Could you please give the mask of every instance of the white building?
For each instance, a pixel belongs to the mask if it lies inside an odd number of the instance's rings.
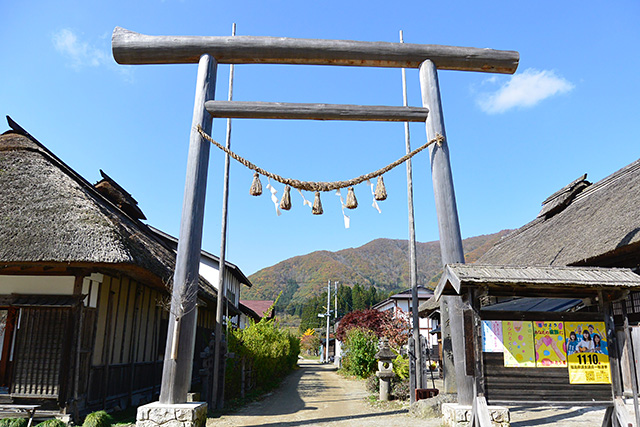
[[[407,319],[412,326],[412,293],[410,288],[404,291],[393,295],[387,299],[373,306],[372,308],[381,312],[392,311],[394,317],[403,316]],[[437,347],[438,343],[436,335],[430,333],[439,326],[439,322],[437,318],[419,318],[419,324],[420,334],[425,337],[431,348]],[[423,286],[418,286],[418,307],[423,303],[433,296],[433,291]]]

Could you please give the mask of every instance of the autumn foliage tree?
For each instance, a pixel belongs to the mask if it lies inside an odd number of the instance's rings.
[[[300,341],[301,349],[308,355],[312,355],[317,356],[321,342],[320,338],[315,332],[315,330],[310,328],[301,336]]]
[[[372,309],[350,312],[341,319],[336,332],[337,339],[345,342],[347,333],[350,330],[356,328],[373,332],[379,338],[384,337],[388,338],[391,348],[397,352],[407,343],[409,328],[409,323],[405,314],[400,312],[395,317],[391,311],[382,312]]]

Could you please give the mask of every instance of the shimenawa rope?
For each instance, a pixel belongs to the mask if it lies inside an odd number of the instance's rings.
[[[423,145],[400,158],[394,162],[382,168],[364,175],[345,181],[324,182],[302,181],[283,177],[265,170],[255,165],[227,148],[216,141],[204,131],[200,125],[197,125],[196,129],[201,136],[226,153],[235,160],[242,164],[246,167],[262,175],[270,178],[276,181],[300,190],[311,191],[319,191],[326,192],[353,186],[382,175],[411,158],[432,144],[438,142],[444,141],[444,137],[440,134]]]

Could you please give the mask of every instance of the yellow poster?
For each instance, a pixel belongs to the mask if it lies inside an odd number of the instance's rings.
[[[609,357],[604,322],[565,322],[565,330],[566,348],[570,381],[571,384],[584,384],[595,383],[610,384],[611,382]]]
[[[532,322],[528,321],[503,321],[504,367],[535,367],[535,354],[533,328]]]
[[[536,362],[536,367],[566,367],[567,363],[566,352],[564,346],[564,338],[563,322],[559,321],[534,321],[534,327]]]

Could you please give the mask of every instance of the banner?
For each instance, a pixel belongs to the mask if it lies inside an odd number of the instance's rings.
[[[502,353],[504,350],[503,342],[502,325],[502,321],[494,321],[482,320],[482,352],[497,352]]]
[[[503,321],[504,366],[507,367],[535,367],[535,354],[533,328],[532,322],[528,321]]]
[[[555,321],[535,321],[534,326],[536,361],[536,367],[567,367],[567,360],[564,341],[565,337],[563,326],[563,322]]]
[[[604,322],[565,322],[565,331],[566,347],[570,384],[588,384],[593,383],[610,384],[611,380],[606,331]]]

